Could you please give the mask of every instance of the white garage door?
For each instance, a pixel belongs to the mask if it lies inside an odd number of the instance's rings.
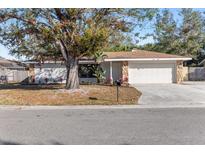
[[[175,74],[174,67],[175,66],[174,63],[153,63],[145,63],[129,62],[129,67],[128,71],[129,81],[130,84],[139,83],[173,83],[174,81]]]

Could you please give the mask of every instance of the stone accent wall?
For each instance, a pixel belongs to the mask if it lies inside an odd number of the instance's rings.
[[[188,81],[188,67],[183,67],[183,81]]]
[[[123,61],[122,64],[122,82],[124,83],[128,83],[128,61]]]
[[[178,83],[178,84],[183,82],[184,78],[183,67],[183,61],[177,61],[176,64],[176,83]]]

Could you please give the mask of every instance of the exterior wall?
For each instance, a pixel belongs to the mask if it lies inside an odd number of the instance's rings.
[[[113,71],[112,69],[113,73],[113,81],[120,80],[122,79],[122,62],[113,62],[112,66],[113,64]]]
[[[13,78],[12,76],[13,80],[12,78],[13,82],[21,82],[27,79],[28,77],[28,71],[22,70],[12,70]]]
[[[14,72],[10,70],[7,69],[6,71],[6,75],[8,79],[8,82],[10,82],[14,81]]]
[[[121,79],[122,79],[122,72],[123,74],[122,69],[122,64],[123,66],[122,62],[112,62],[112,73],[113,81],[115,81]],[[109,83],[111,82],[110,75],[110,62],[103,62],[102,64],[101,62],[101,67],[106,71],[105,75],[106,79],[106,82]]]
[[[55,63],[47,63],[40,65],[36,64],[34,65],[30,65],[29,74],[30,78],[30,82],[33,83],[39,84],[40,83],[65,83],[66,81],[66,72],[67,72],[65,67],[63,64]],[[124,62],[112,62],[112,73],[113,81],[115,81],[119,79],[122,79],[123,83],[128,83],[128,71],[129,67],[127,61],[122,61]],[[180,83],[185,80],[187,79],[187,68],[184,68],[183,65],[182,61],[171,61],[168,63],[173,64],[173,82]],[[101,66],[106,72],[105,77],[106,75],[106,80],[109,84],[110,80],[110,62],[103,62],[102,61]],[[80,78],[80,82],[83,83],[96,83],[96,79],[94,78]],[[168,62],[159,61],[161,62],[156,62],[154,63],[158,63],[163,66],[163,64]],[[142,63],[148,63],[146,62],[139,62]]]
[[[4,76],[6,74],[5,71],[7,69],[1,68],[0,69],[0,76]]]
[[[30,83],[40,84],[51,83],[65,83],[66,81],[67,75],[67,71],[65,65],[57,63],[46,63],[44,64],[40,64],[42,65],[37,64],[33,65],[34,66],[30,65],[29,73],[30,79]],[[80,83],[97,83],[96,78],[80,78]]]
[[[28,72],[25,70],[10,69],[4,68],[0,68],[0,76],[5,76],[7,77],[7,81],[10,82],[20,82],[24,80],[28,77]]]
[[[48,63],[44,64],[40,64],[42,65],[35,64],[34,68],[35,78],[34,83],[38,84],[51,83],[65,83],[66,81],[66,69],[64,65],[52,63]]]
[[[164,64],[169,64],[173,66],[172,69],[172,81],[175,83],[180,83],[187,78],[187,69],[184,68],[183,65],[182,61],[168,61],[170,62],[164,61],[156,62],[152,62],[140,61],[142,62],[137,62],[141,64],[154,63],[154,64],[156,63],[163,67]],[[123,83],[128,83],[128,79],[129,75],[128,72],[129,67],[128,65],[128,61],[124,61],[122,62],[112,62],[113,70],[113,81],[117,80],[118,79],[122,79]],[[104,70],[106,70],[106,79],[109,84],[110,82],[110,63],[108,62],[103,62],[101,65]],[[118,72],[121,71],[121,73]]]
[[[184,80],[183,66],[183,61],[176,61],[176,83],[178,83],[178,84],[183,82]]]
[[[182,73],[183,75],[183,81],[188,81],[189,80],[188,75],[188,67],[183,67]]]

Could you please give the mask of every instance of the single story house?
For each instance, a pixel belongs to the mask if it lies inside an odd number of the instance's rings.
[[[24,80],[28,75],[26,69],[26,65],[25,65],[22,63],[15,61],[6,59],[2,57],[0,57],[0,82],[18,82]]]
[[[179,83],[183,81],[183,76],[182,72],[183,66],[183,61],[191,60],[191,58],[187,57],[156,52],[134,49],[133,51],[127,52],[121,51],[123,52],[105,52],[104,54],[106,55],[103,60],[100,64],[96,63],[94,59],[79,60],[80,69],[79,67],[80,82],[96,82],[96,78],[93,75],[92,69],[88,69],[95,65],[100,65],[106,72],[105,77],[106,75],[106,82],[111,82],[115,81],[119,79],[124,83],[132,84],[147,83]],[[31,82],[38,83],[42,83],[65,82],[66,78],[66,69],[64,64],[60,61],[47,61],[42,64],[40,64],[34,61],[29,61],[25,62],[29,65],[29,70],[31,78]]]

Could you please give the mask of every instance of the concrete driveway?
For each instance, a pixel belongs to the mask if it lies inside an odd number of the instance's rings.
[[[185,82],[182,84],[142,84],[132,85],[142,92],[142,95],[139,101],[139,104],[143,105],[147,105],[151,106],[160,105],[164,106],[169,105],[173,106],[182,105],[197,105],[204,104],[205,106],[205,82]]]

